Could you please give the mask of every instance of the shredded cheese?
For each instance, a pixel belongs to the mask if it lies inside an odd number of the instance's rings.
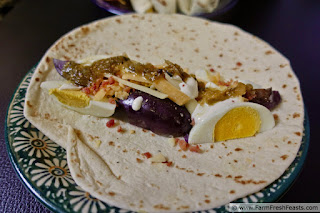
[[[120,83],[121,83],[132,88],[136,89],[149,94],[156,97],[160,99],[164,99],[168,97],[168,95],[157,91],[144,86],[139,85],[122,79],[113,75],[109,74],[105,74],[105,78],[106,76],[107,78],[112,77]]]

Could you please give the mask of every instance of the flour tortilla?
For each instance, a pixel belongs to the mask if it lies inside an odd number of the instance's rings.
[[[177,2],[179,6],[179,9],[185,14],[190,15],[204,13],[209,13],[213,11],[217,8],[219,4],[219,0],[178,0]]]
[[[210,209],[230,202],[236,199],[258,191],[279,178],[295,158],[302,139],[304,111],[299,83],[287,59],[268,44],[234,26],[178,15],[162,15],[149,14],[118,16],[97,21],[78,28],[60,38],[46,53],[39,64],[32,79],[26,95],[25,115],[28,120],[51,139],[67,150],[68,164],[72,175],[77,184],[95,196],[111,205],[136,211],[159,212],[180,212]],[[83,115],[69,110],[54,102],[53,98],[47,92],[40,89],[41,82],[52,80],[63,80],[55,71],[51,58],[67,60],[78,60],[89,56],[105,54],[114,56],[126,53],[131,59],[160,65],[167,59],[182,66],[192,72],[202,68],[213,68],[227,78],[250,80],[266,88],[270,87],[280,92],[283,101],[272,113],[278,118],[275,126],[272,130],[260,133],[253,137],[213,143],[201,144],[202,154],[180,151],[178,147],[170,147],[167,138],[152,134],[132,125],[119,121],[120,126],[127,131],[121,134],[117,132],[117,128],[107,128],[105,124],[109,119]],[[148,152],[154,155],[160,152],[173,164],[170,168],[163,164],[152,164],[140,154]],[[135,130],[135,134],[129,134],[130,130]],[[101,146],[97,145],[97,141],[101,141]]]

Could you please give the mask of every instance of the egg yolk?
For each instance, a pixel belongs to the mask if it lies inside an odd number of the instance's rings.
[[[259,114],[257,111],[250,107],[238,107],[231,110],[224,115],[217,123],[214,130],[214,141],[223,141],[231,139],[250,137],[256,134],[256,132],[260,129],[261,121]]]
[[[57,88],[53,89],[50,89],[49,92],[50,96],[52,94],[62,103],[69,106],[81,108],[88,106],[90,102],[90,98],[84,93],[80,91],[60,90]]]

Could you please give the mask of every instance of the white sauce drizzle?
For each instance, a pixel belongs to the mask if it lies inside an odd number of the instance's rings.
[[[140,97],[135,98],[132,104],[132,109],[135,111],[141,110],[139,109],[141,108],[143,99],[142,96],[138,96]]]
[[[197,82],[194,78],[190,77],[191,78],[188,78],[186,82],[183,82],[179,84],[180,90],[192,99],[197,97],[198,95],[198,86]]]

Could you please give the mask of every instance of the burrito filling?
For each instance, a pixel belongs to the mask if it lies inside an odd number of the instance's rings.
[[[243,81],[225,80],[219,73],[202,70],[196,71],[194,75],[190,75],[187,69],[183,69],[178,65],[167,60],[161,65],[144,64],[130,59],[126,56],[118,56],[108,58],[96,57],[100,59],[94,61],[84,60],[80,63],[73,61],[62,61],[54,58],[54,64],[58,73],[68,81],[69,87],[64,82],[55,84],[48,82],[44,82],[41,87],[49,90],[49,94],[53,94],[60,103],[68,108],[81,113],[101,117],[109,117],[113,115],[115,110],[124,111],[128,118],[128,122],[139,127],[151,130],[157,134],[167,136],[180,137],[188,135],[186,138],[188,143],[195,144],[249,137],[253,136],[259,132],[266,131],[274,127],[275,122],[270,110],[277,106],[281,100],[279,93],[270,89],[254,88],[252,84]]]

